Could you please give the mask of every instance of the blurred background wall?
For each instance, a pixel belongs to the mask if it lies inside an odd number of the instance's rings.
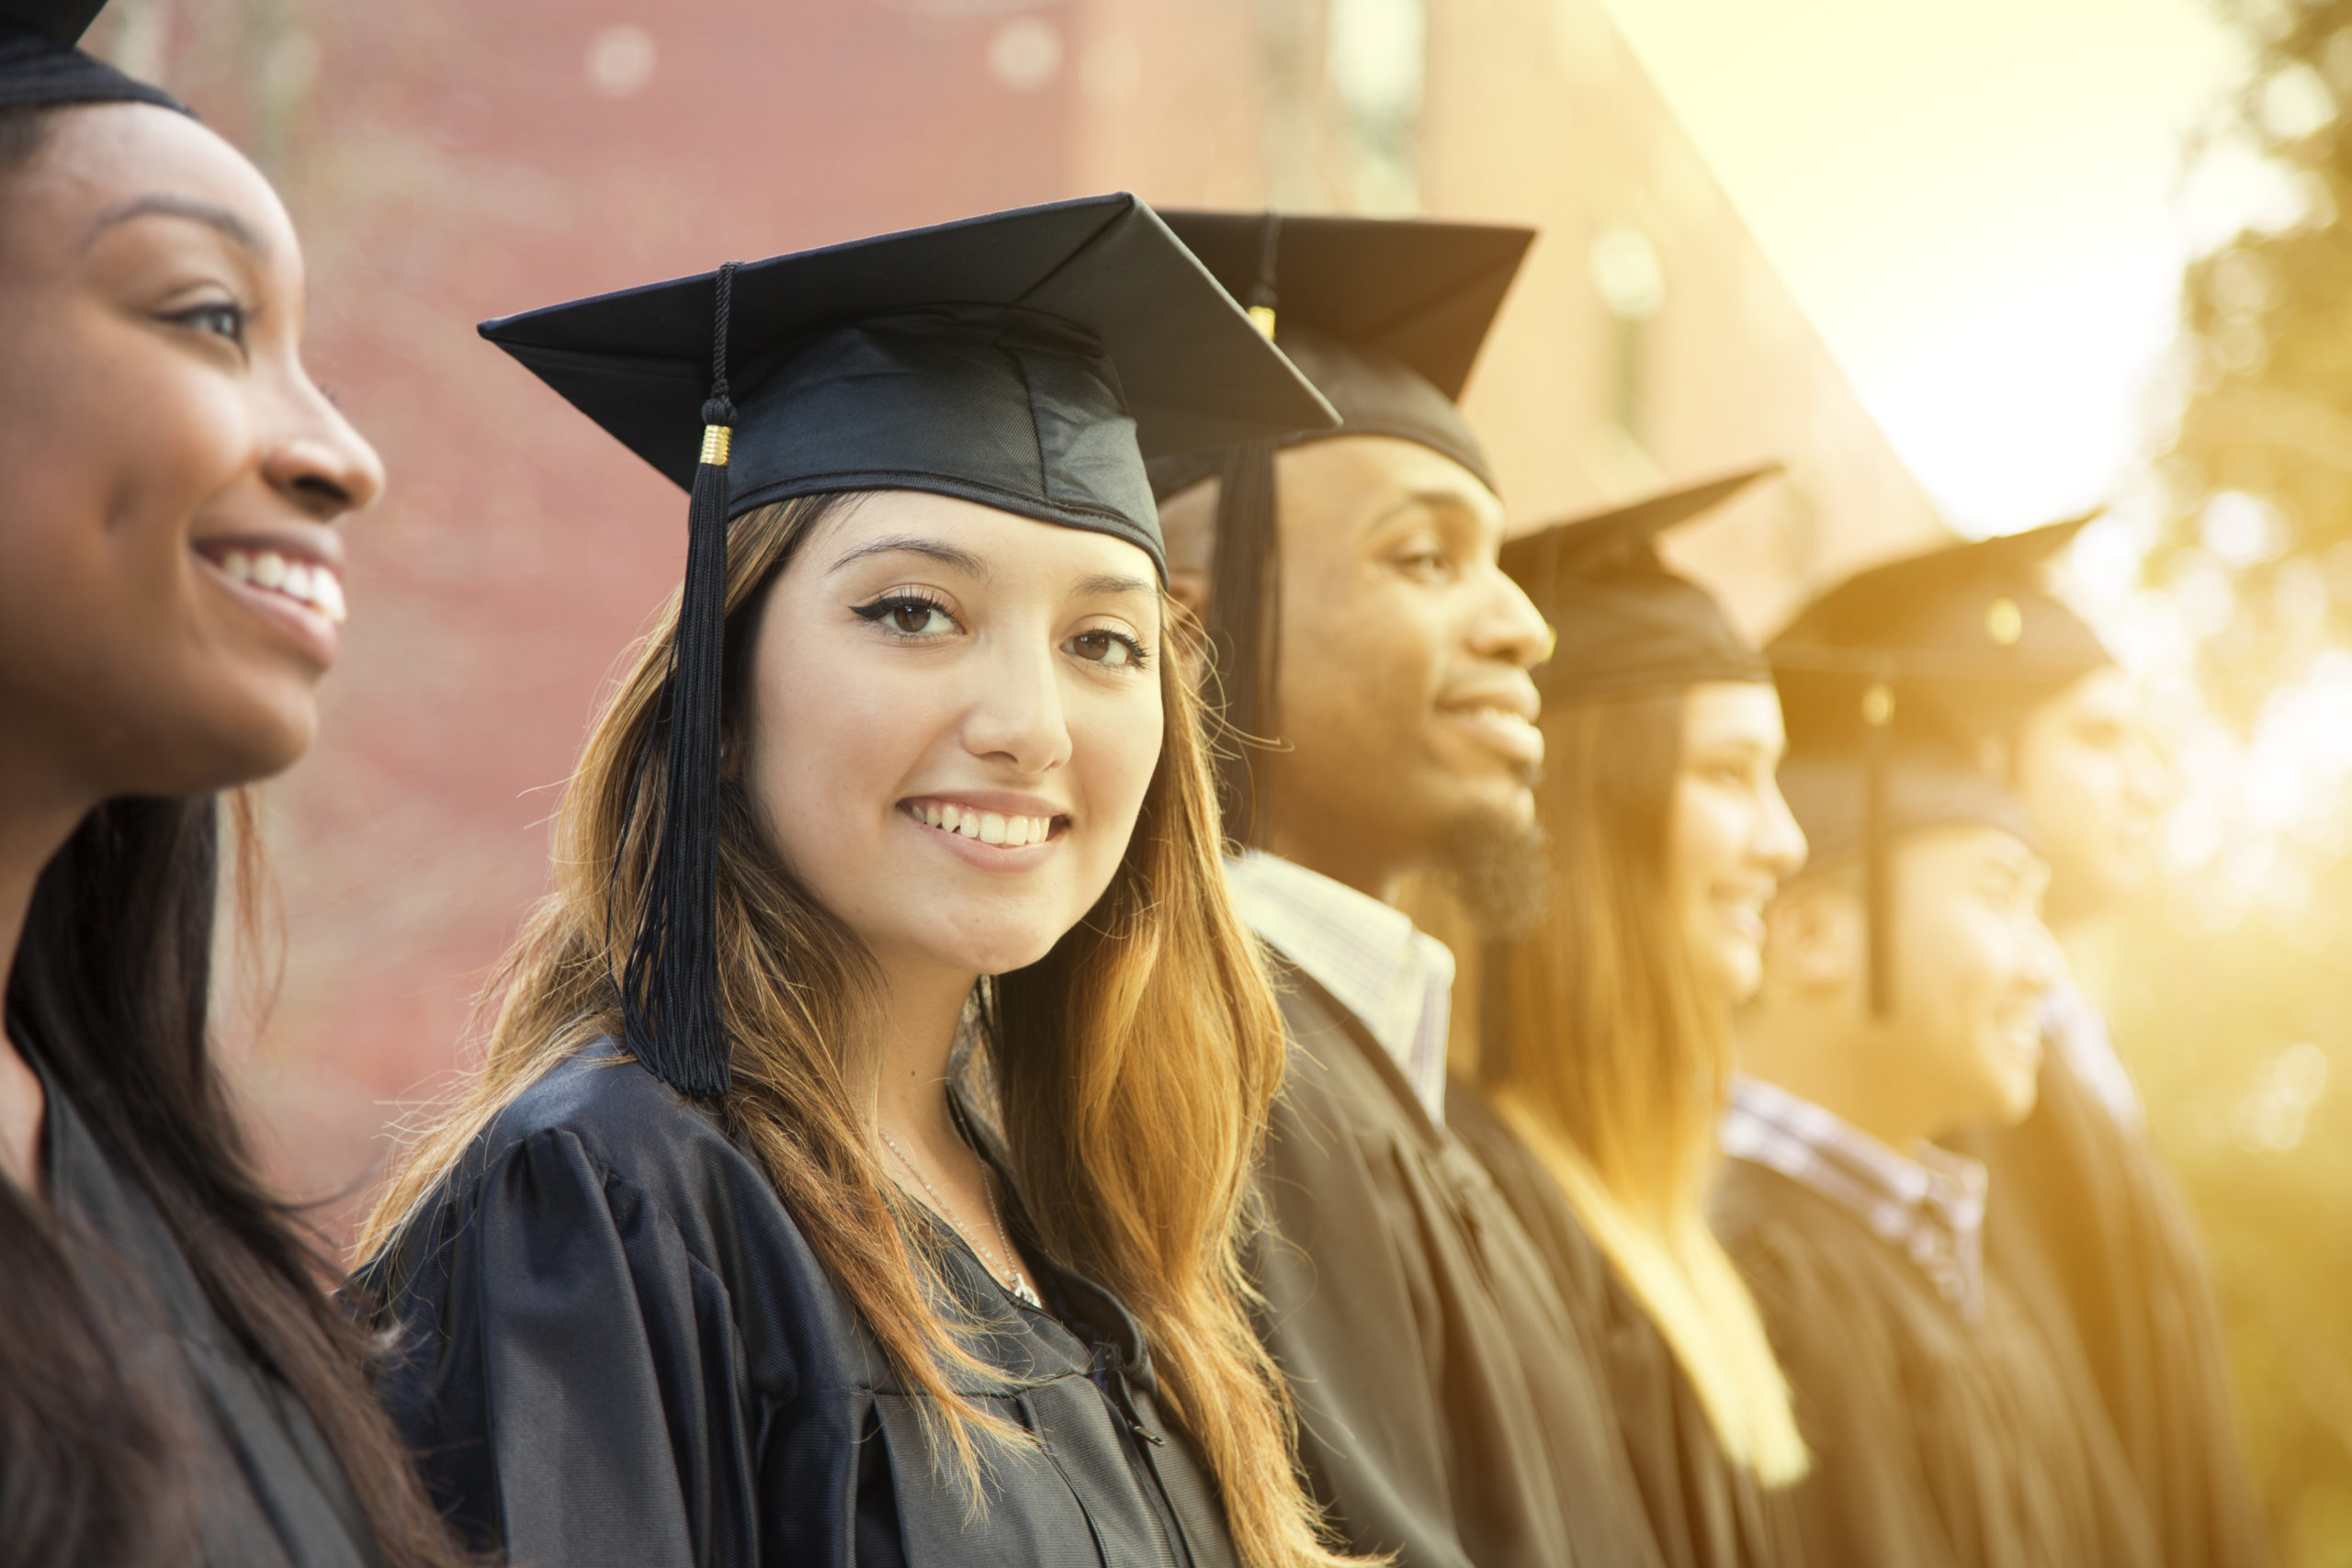
[[[310,253],[314,367],[388,459],[391,491],[350,534],[352,617],[319,751],[268,794],[288,940],[282,984],[241,1066],[285,1175],[341,1215],[380,1156],[386,1123],[432,1093],[459,1056],[470,1001],[545,876],[546,824],[605,680],[675,580],[684,543],[678,493],[473,335],[485,316],[902,226],[1123,186],[1159,202],[1520,220],[1543,231],[1466,400],[1496,455],[1517,526],[1770,457],[1790,471],[1674,546],[1760,632],[1821,580],[1941,537],[1943,526],[1598,0],[115,0],[96,44],[184,95],[279,182]],[[2271,209],[2189,269],[2170,398],[2149,421],[2127,526],[2108,536],[2109,627],[2138,661],[2184,784],[2165,827],[2165,877],[2092,957],[2165,1146],[2212,1235],[2258,1462],[2289,1562],[2352,1564],[2352,1114],[2328,1083],[2352,1070],[2352,246],[2336,213],[2352,197],[2352,0],[2213,0],[2254,66],[2202,151],[2271,173]],[[1956,145],[2012,105],[1954,88]],[[1938,3],[1914,40],[1925,70],[1965,8]],[[1824,50],[1821,73],[1858,68]]]
[[[284,190],[309,249],[314,365],[389,463],[387,501],[351,531],[353,614],[319,751],[271,793],[288,937],[283,987],[247,1069],[288,1172],[307,1191],[343,1191],[365,1179],[393,1107],[426,1094],[455,1060],[471,998],[545,875],[545,826],[605,678],[675,581],[684,545],[678,493],[474,334],[477,320],[573,296],[1011,205],[1128,187],[1155,202],[1424,212],[1525,221],[1544,231],[1468,397],[1521,525],[1769,457],[1792,470],[1693,537],[1691,557],[1760,627],[1814,575],[1935,536],[1933,514],[1594,1],[1484,0],[1429,8],[1390,0],[707,0],[655,6],[603,0],[116,0],[98,46],[171,85],[259,160]]]

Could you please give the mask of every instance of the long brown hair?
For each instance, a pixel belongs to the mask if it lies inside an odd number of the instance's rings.
[[[1188,1429],[1215,1476],[1241,1559],[1255,1568],[1332,1562],[1291,1461],[1291,1414],[1279,1375],[1251,1330],[1239,1247],[1249,1217],[1249,1181],[1284,1059],[1281,1021],[1266,978],[1224,891],[1217,821],[1187,655],[1159,660],[1166,740],[1128,851],[1101,902],[1036,965],[982,983],[980,1018],[1015,1179],[1051,1258],[1116,1292],[1146,1329],[1171,1414]],[[926,1258],[909,1242],[909,1208],[880,1162],[853,1087],[874,1037],[878,977],[855,939],[798,884],[771,846],[741,783],[723,786],[718,851],[720,987],[732,1088],[718,1107],[901,1374],[923,1393],[969,1479],[982,1442],[1012,1436],[952,1388],[946,1371],[969,1360],[925,1286]],[[620,1035],[618,974],[648,875],[656,812],[667,784],[659,708],[677,623],[674,593],[595,723],[557,820],[557,888],[537,906],[496,977],[486,1057],[452,1106],[407,1146],[363,1230],[362,1255],[379,1255],[434,1193],[474,1138],[526,1088],[592,1040]],[[727,581],[726,725],[731,747],[743,733],[748,662],[765,594],[798,547],[843,497],[812,497],[752,511],[731,524]]]
[[[1807,1466],[1786,1388],[1752,1299],[1707,1224],[1707,1203],[1717,1167],[1716,1134],[1733,1070],[1729,1008],[1705,989],[1666,891],[1674,797],[1682,762],[1684,691],[1676,689],[1580,705],[1544,715],[1547,766],[1538,805],[1551,845],[1553,900],[1539,928],[1498,954],[1503,972],[1489,982],[1503,1016],[1487,1021],[1482,1076],[1498,1110],[1551,1172],[1593,1236],[1666,1338],[1693,1386],[1726,1453],[1770,1484],[1795,1480]]]

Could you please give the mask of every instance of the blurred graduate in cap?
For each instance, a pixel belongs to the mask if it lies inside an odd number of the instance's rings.
[[[1350,1545],[1429,1568],[1566,1562],[1635,1565],[1658,1560],[1594,1347],[1582,1340],[1536,1246],[1444,1117],[1454,956],[1394,904],[1408,876],[1437,874],[1498,931],[1521,923],[1544,890],[1532,784],[1543,753],[1532,678],[1550,635],[1525,594],[1498,566],[1504,518],[1490,464],[1455,402],[1532,234],[1522,229],[1459,223],[1179,211],[1170,223],[1340,411],[1340,426],[1154,464],[1175,591],[1204,615],[1216,660],[1211,689],[1230,734],[1222,776],[1237,901],[1275,963],[1293,1052],[1261,1177],[1274,1226],[1255,1258],[1261,1328],[1295,1390],[1306,1472]]]
[[[1805,846],[1775,783],[1784,733],[1769,663],[1706,591],[1662,564],[1659,536],[1736,496],[1770,469],[1749,471],[1513,539],[1501,559],[1560,633],[1555,656],[1538,670],[1547,764],[1537,799],[1549,846],[1552,896],[1544,919],[1522,938],[1487,944],[1482,964],[1478,1081],[1453,1085],[1447,1118],[1485,1161],[1549,1261],[1571,1312],[1606,1355],[1618,1416],[1665,1561],[1691,1568],[1797,1562],[1786,1514],[1762,1495],[1802,1476],[1806,1458],[1782,1377],[1753,1300],[1708,1225],[1718,1156],[1715,1133],[1732,1078],[1731,1013],[1759,980],[1763,911],[1781,881],[1802,865]]]
[[[1789,728],[1781,786],[1810,843],[1811,859],[1769,909],[1761,985],[1736,1019],[1740,1077],[1721,1134],[1727,1158],[1716,1202],[1717,1230],[1747,1278],[1790,1382],[1812,1469],[1785,1497],[1809,1563],[1984,1565],[2136,1564],[2160,1562],[2145,1504],[2078,1353],[2044,1335],[2018,1288],[1985,1253],[1987,1172],[1950,1145],[1957,1134],[2014,1126],[2034,1107],[2043,1008],[2064,966],[2040,911],[2050,872],[2020,803],[1952,722],[1958,707],[2007,682],[2037,678],[2045,652],[2036,637],[1981,638],[1975,646],[1923,650],[1879,631],[1937,615],[1917,578],[1865,573],[1816,600],[1770,647]]]
[[[2054,987],[2043,1009],[2045,1046],[2034,1113],[2018,1129],[1969,1144],[1992,1173],[1987,1236],[1992,1258],[2041,1311],[2052,1334],[2085,1355],[2156,1520],[2165,1562],[2181,1565],[2260,1564],[2269,1557],[2260,1512],[2239,1442],[2223,1337],[2203,1254],[2183,1200],[2153,1150],[2132,1078],[2116,1054],[2097,1002],[2070,977]],[[2132,685],[2090,626],[2050,590],[2049,565],[2089,518],[1895,562],[1858,578],[1823,614],[1842,636],[1868,637],[1900,650],[1906,663],[1944,663],[1952,673],[1924,689],[1980,761],[2010,784],[2052,867],[2048,918],[2062,943],[2071,944],[2146,882],[2165,780],[2138,721]]]
[[[1300,1564],[1329,1561],[1291,1464],[1278,1375],[1250,1333],[1238,1261],[1250,1163],[1283,1066],[1279,1018],[1223,884],[1208,759],[1162,591],[1164,562],[1145,457],[1327,424],[1329,412],[1142,203],[1122,195],[1028,209],[755,263],[488,322],[483,333],[691,494],[684,581],[594,724],[557,828],[557,884],[509,954],[487,1057],[447,1115],[407,1151],[366,1229],[368,1276],[403,1347],[385,1393],[446,1506],[477,1544],[565,1568],[778,1564]]]
[[[158,87],[126,76],[77,47],[99,4],[0,0],[0,959],[7,969],[0,1109],[0,1564],[342,1568],[455,1562],[455,1553],[367,1383],[368,1346],[328,1293],[335,1273],[262,1175],[212,1052],[215,953],[253,960],[259,848],[248,786],[292,766],[317,733],[317,685],[335,659],[344,608],[337,521],[369,505],[383,483],[378,457],[311,383],[301,357],[305,282],[301,245],[278,198],[254,166]],[[223,905],[247,918],[220,931]]]

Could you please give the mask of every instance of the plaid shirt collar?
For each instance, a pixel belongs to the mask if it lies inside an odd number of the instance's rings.
[[[1724,1153],[1778,1172],[1849,1211],[1882,1239],[1908,1258],[1939,1294],[1971,1322],[1982,1317],[1984,1301],[1982,1250],[1987,1173],[1982,1164],[1923,1142],[1908,1158],[1814,1103],[1762,1080],[1743,1077],[1735,1080],[1721,1133]]]
[[[1227,863],[1228,879],[1240,916],[1252,931],[1306,974],[1356,1016],[1397,1065],[1433,1122],[1442,1125],[1451,995],[1456,963],[1449,948],[1419,930],[1405,913],[1337,881],[1262,851],[1250,850]]]

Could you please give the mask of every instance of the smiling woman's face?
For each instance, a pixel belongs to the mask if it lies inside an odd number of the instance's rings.
[[[922,492],[884,491],[865,496],[819,524],[769,591],[754,641],[745,778],[779,852],[803,885],[884,964],[979,976],[1035,964],[1100,900],[1125,854],[1160,754],[1160,592],[1151,559],[1134,544]]]
[[[383,482],[377,457],[309,380],[300,358],[304,278],[299,245],[282,207],[263,177],[222,140],[187,118],[147,105],[110,105],[55,111],[31,156],[0,174],[0,719],[24,786],[64,803],[130,793],[188,795],[269,775],[299,758],[316,732],[315,684],[334,660],[343,605],[335,519],[371,502]]]
[[[1803,865],[1806,843],[1777,785],[1777,769],[1786,742],[1777,693],[1770,682],[1703,682],[1689,688],[1683,702],[1681,756],[1670,816],[1667,884],[1699,975],[1729,1005],[1752,996],[1761,977],[1766,908],[1781,882]]]

